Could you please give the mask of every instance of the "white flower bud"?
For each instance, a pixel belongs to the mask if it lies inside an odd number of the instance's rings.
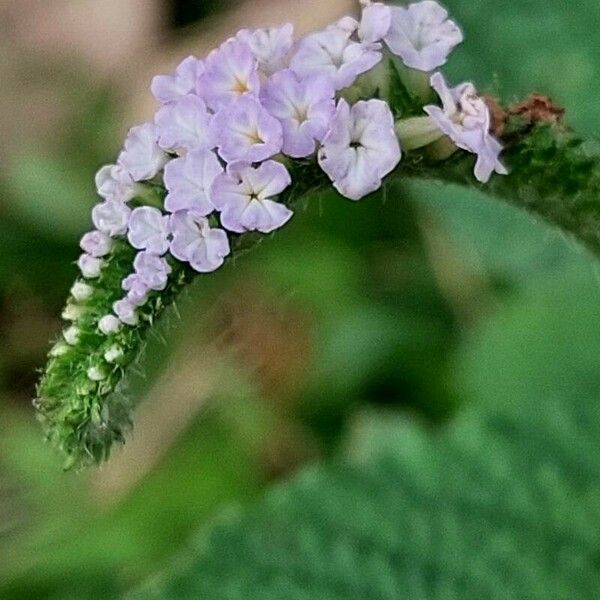
[[[66,306],[62,313],[62,319],[69,321],[75,321],[80,318],[85,311],[84,307],[74,304],[70,303],[66,305]]]
[[[71,289],[71,294],[76,301],[82,302],[90,298],[93,292],[94,288],[88,284],[81,282],[76,282]]]
[[[68,344],[72,346],[78,343],[79,337],[79,328],[74,325],[63,331],[63,336],[65,340]]]
[[[119,346],[115,344],[106,351],[104,355],[105,360],[110,364],[117,362],[123,355],[123,349]]]
[[[69,349],[69,345],[62,341],[59,341],[54,345],[50,351],[49,355],[54,358],[60,357],[67,353]]]
[[[101,318],[98,325],[99,330],[105,335],[109,335],[116,332],[120,329],[121,323],[117,317],[113,315],[106,315]]]
[[[98,382],[104,380],[107,376],[105,370],[101,367],[93,366],[88,369],[87,374],[89,379]]]

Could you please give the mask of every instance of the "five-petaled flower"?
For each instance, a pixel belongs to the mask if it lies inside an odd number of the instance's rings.
[[[169,239],[168,217],[163,215],[161,211],[154,207],[147,206],[143,206],[134,209],[130,217],[128,235],[128,239],[131,246],[139,250],[144,250],[150,254],[160,256],[167,252],[169,245]]]
[[[168,151],[180,149],[190,150],[199,148],[204,149],[214,148],[214,144],[209,135],[209,126],[212,116],[208,111],[206,105],[202,99],[196,95],[188,94],[160,108],[155,117],[155,121],[158,131],[158,142],[161,148]]]
[[[150,180],[158,174],[168,160],[168,156],[160,147],[158,143],[159,134],[158,129],[153,123],[146,123],[134,127],[130,130],[125,141],[123,149],[119,157],[118,162],[131,176],[136,181],[141,181]]]
[[[499,156],[502,150],[502,145],[490,134],[490,112],[483,99],[477,95],[472,83],[464,83],[454,88],[449,88],[441,73],[435,73],[431,78],[431,84],[442,100],[443,108],[433,105],[424,106],[424,109],[446,135],[460,148],[477,155],[477,161],[475,167],[475,176],[479,181],[484,183],[488,181],[494,171],[499,174],[506,175],[507,171],[503,164],[499,161]]]
[[[315,152],[316,142],[322,140],[326,132],[335,109],[335,92],[332,78],[326,75],[309,75],[300,79],[293,71],[286,69],[273,75],[263,87],[261,91],[261,102],[268,111],[280,121],[283,129],[283,154],[296,158],[307,157]]]
[[[127,202],[135,196],[136,190],[136,185],[128,171],[120,165],[106,165],[97,172],[95,179],[96,187],[99,195],[106,200]]]
[[[170,216],[170,226],[173,237],[170,249],[172,255],[179,260],[188,263],[196,272],[205,273],[215,271],[223,264],[225,257],[230,254],[230,247],[226,232],[222,229],[210,227],[208,219],[192,211],[180,211]]]
[[[168,193],[165,199],[165,209],[172,213],[183,210],[192,210],[203,217],[213,212],[214,208],[208,196],[210,188],[216,176],[223,172],[223,168],[214,152],[200,149],[191,151],[185,156],[172,160],[166,165],[164,173],[164,182]]]
[[[237,33],[237,39],[247,45],[254,57],[258,62],[258,66],[260,70],[264,75],[268,76],[286,67],[289,61],[289,55],[294,43],[294,28],[292,24],[286,24],[280,27],[253,30],[243,29]]]
[[[211,109],[216,111],[242,96],[248,95],[257,96],[260,88],[260,82],[257,62],[250,49],[246,44],[238,40],[230,39],[208,55],[205,64],[205,71],[198,80],[197,87],[197,92]]]
[[[211,196],[213,203],[221,213],[221,224],[230,231],[240,233],[254,230],[264,233],[269,233],[282,226],[292,217],[293,212],[283,204],[274,199],[290,185],[291,179],[286,167],[277,161],[267,161],[256,167],[246,162],[235,162],[228,165],[226,172],[216,178],[211,189]]]
[[[258,162],[268,159],[281,151],[283,142],[283,133],[281,123],[267,111],[255,97],[240,97],[215,115],[211,123],[211,134],[216,141],[219,154],[224,161],[229,162],[241,160],[252,162]]]
[[[463,35],[460,29],[453,21],[449,20],[447,11],[435,1],[425,0],[405,7],[396,6],[388,8],[391,13],[391,21],[389,29],[384,38],[391,51],[401,57],[402,61],[409,67],[423,71],[431,71],[443,65],[454,48],[463,41]]]
[[[163,291],[167,285],[168,277],[172,271],[171,267],[168,263],[165,258],[157,256],[148,252],[144,251],[138,253],[134,260],[134,266],[135,272],[141,279],[141,280],[149,289],[157,291]]]
[[[401,160],[401,149],[394,130],[394,120],[389,106],[381,100],[360,101],[351,107],[343,98],[338,104],[337,110],[319,153],[319,163],[333,182],[334,186],[342,195],[353,200],[358,200],[368,194],[377,190],[381,186],[383,177],[392,171]]]
[[[151,90],[156,99],[162,104],[167,104],[176,100],[188,94],[195,92],[198,79],[204,72],[204,63],[200,60],[193,56],[189,56],[180,63],[176,69],[175,73],[171,75],[158,75],[153,78],[151,86]]]

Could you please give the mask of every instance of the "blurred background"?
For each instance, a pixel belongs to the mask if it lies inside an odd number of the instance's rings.
[[[0,0],[0,463],[0,599],[112,598],[139,582],[181,547],[193,529],[205,527],[227,506],[248,504],[271,482],[287,477],[301,466],[350,451],[356,425],[365,414],[400,412],[434,430],[444,427],[457,409],[502,384],[502,360],[493,361],[496,348],[519,344],[524,329],[536,327],[528,338],[554,366],[572,352],[582,307],[600,306],[597,267],[585,252],[529,216],[461,189],[408,182],[383,199],[360,203],[324,198],[297,214],[289,227],[235,264],[193,286],[147,351],[143,369],[149,376],[132,381],[131,394],[141,400],[131,441],[102,468],[82,473],[62,473],[60,458],[44,442],[31,405],[37,376],[52,338],[60,334],[60,309],[75,275],[79,236],[89,228],[90,207],[96,202],[92,176],[101,165],[113,161],[128,127],[151,117],[154,108],[148,88],[152,74],[171,71],[188,53],[203,55],[238,28],[294,22],[299,33],[317,28],[356,8],[347,0],[102,0]],[[600,91],[600,5],[594,0],[480,0],[446,0],[451,13],[466,31],[466,43],[456,51],[446,69],[452,82],[473,79],[481,89],[509,100],[540,90],[568,109],[568,121],[586,135],[600,132],[597,96]],[[520,366],[523,382],[542,377],[544,363],[534,351]],[[561,303],[561,337],[556,337],[543,312]],[[493,371],[464,382],[465,365],[477,370],[477,352]]]

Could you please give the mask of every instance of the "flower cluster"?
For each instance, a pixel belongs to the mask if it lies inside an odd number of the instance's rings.
[[[122,296],[98,322],[98,330],[108,337],[139,322],[138,309],[154,294],[165,290],[176,263],[184,263],[200,274],[217,270],[230,253],[230,237],[250,231],[269,233],[283,226],[294,214],[282,201],[282,194],[293,183],[288,168],[292,159],[315,160],[341,195],[356,201],[380,188],[384,177],[396,168],[402,157],[399,129],[386,99],[360,100],[351,104],[345,91],[386,57],[406,67],[430,73],[444,64],[453,48],[463,40],[461,31],[437,2],[426,0],[403,7],[391,7],[379,2],[362,0],[361,20],[347,17],[296,42],[292,25],[258,30],[241,30],[202,60],[190,55],[171,74],[154,77],[150,88],[159,105],[154,121],[131,128],[116,163],[101,168],[95,179],[101,201],[91,212],[95,229],[83,236],[78,264],[84,281],[98,279],[116,238],[124,240],[137,251],[130,273],[122,282]],[[490,134],[490,116],[487,107],[468,82],[450,90],[440,72],[431,75],[431,86],[439,95],[443,106],[425,106],[421,124],[436,133],[426,135],[427,143],[446,135],[457,147],[477,155],[475,177],[485,183],[493,172],[507,173],[498,158],[502,147]],[[93,287],[82,280],[76,284],[64,316],[75,323],[64,332],[65,344],[77,343],[77,321]],[[144,189],[164,189],[160,203],[143,204]],[[106,361],[117,361],[120,353],[115,348]],[[95,381],[102,377],[98,369],[89,375]],[[419,145],[411,143],[404,148],[408,152]]]

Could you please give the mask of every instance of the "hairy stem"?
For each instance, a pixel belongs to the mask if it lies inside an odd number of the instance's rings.
[[[116,245],[99,279],[93,283],[94,291],[90,298],[81,304],[83,313],[76,323],[80,333],[77,342],[70,346],[62,345],[63,352],[50,359],[38,388],[37,406],[49,439],[66,455],[66,467],[79,467],[101,462],[107,458],[114,442],[123,442],[131,423],[132,402],[123,391],[128,372],[139,358],[153,326],[182,290],[196,275],[186,267],[172,260],[173,271],[167,290],[154,294],[140,312],[140,323],[134,327],[125,327],[116,334],[105,336],[98,331],[98,319],[111,312],[112,303],[122,297],[121,280],[131,272],[134,251],[125,242]],[[503,158],[510,170],[509,176],[496,176],[486,185],[479,184],[473,177],[473,157],[460,151],[444,161],[436,161],[428,151],[408,153],[385,185],[408,177],[448,182],[475,188],[525,209],[569,233],[594,252],[600,254],[600,156],[597,145],[584,142],[558,124],[538,123],[517,120],[507,123],[505,139],[506,149]],[[301,200],[332,188],[315,160],[294,162],[288,165],[294,182],[281,199],[291,208]],[[257,244],[262,237],[258,234],[233,236],[231,260]],[[90,367],[99,367],[106,375],[102,381],[92,381],[88,375]],[[107,363],[106,351],[117,347],[122,354],[116,362]]]

